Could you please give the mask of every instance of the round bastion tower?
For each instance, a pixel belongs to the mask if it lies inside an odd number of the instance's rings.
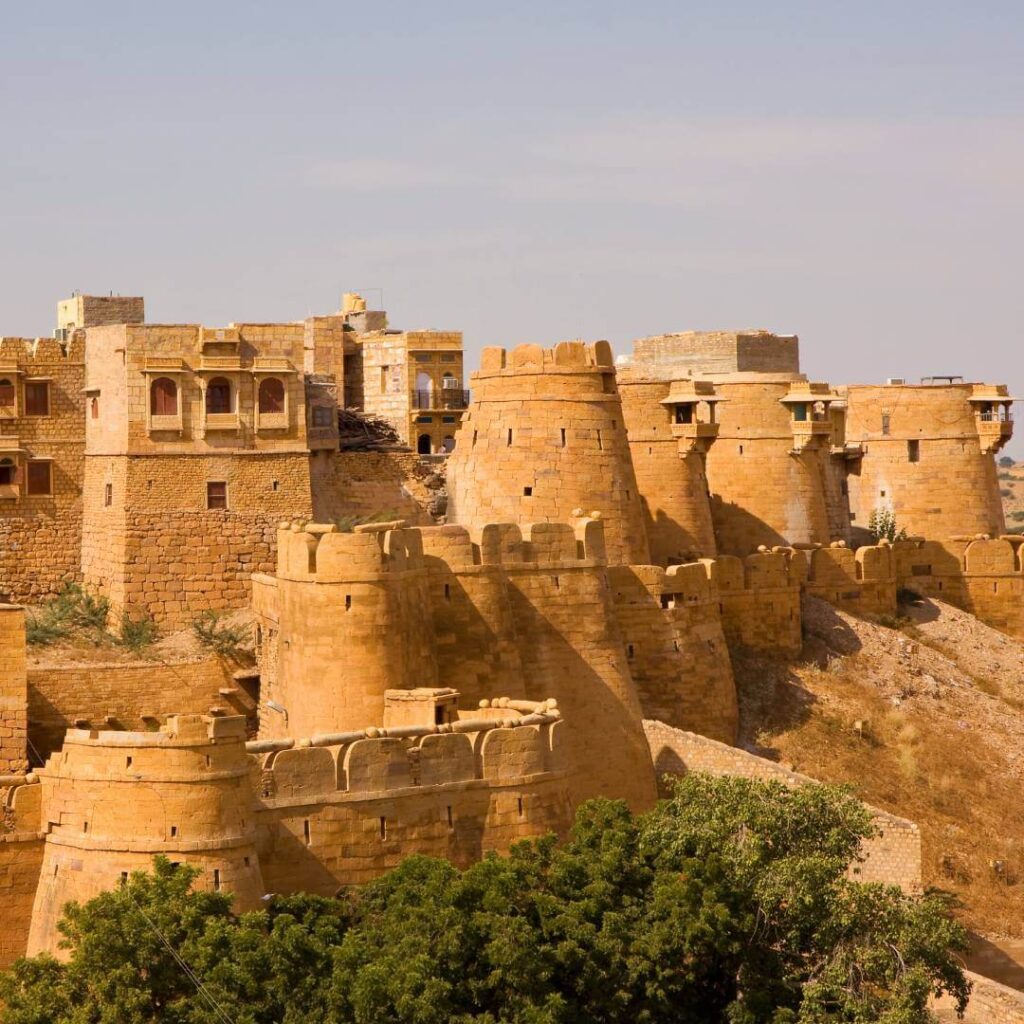
[[[849,478],[850,499],[855,525],[866,529],[873,511],[893,512],[898,529],[905,529],[909,535],[939,540],[983,534],[998,536],[1006,530],[995,456],[1012,436],[1012,401],[1006,387],[964,382],[958,378],[925,378],[920,385],[899,384],[852,386],[848,388],[847,439],[861,448],[860,470]]]
[[[591,344],[563,342],[548,350],[536,345],[521,345],[508,352],[502,348],[485,348],[480,369],[473,377],[473,398],[456,438],[456,447],[448,461],[448,520],[475,530],[492,523],[566,522],[581,514],[598,514],[603,522],[609,564],[644,564],[650,561],[642,507],[631,459],[610,344],[601,341]]]
[[[57,924],[67,901],[84,902],[123,883],[132,871],[151,870],[154,855],[200,868],[197,887],[233,892],[236,912],[258,908],[264,889],[256,849],[251,776],[254,764],[245,749],[244,717],[172,716],[159,732],[68,730],[63,747],[38,771],[42,785],[42,821],[47,833],[28,942],[28,956],[48,952],[61,957]]]

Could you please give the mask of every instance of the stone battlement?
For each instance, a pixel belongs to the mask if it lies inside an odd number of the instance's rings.
[[[561,736],[563,727],[555,708],[519,715],[507,705],[499,709],[502,718],[474,717],[434,726],[405,726],[318,735],[302,741],[288,739],[251,742],[246,748],[260,760],[259,801],[267,807],[337,798],[365,799],[453,784],[479,783],[540,782],[542,777],[567,771],[568,762]]]
[[[475,567],[500,567],[506,569],[605,564],[606,559],[602,524],[596,519],[582,518],[575,523],[487,524],[472,532],[463,526],[405,527],[402,523],[365,525],[350,533],[338,532],[334,525],[310,524],[285,527],[278,530],[278,579],[328,583],[360,581],[386,575],[425,571],[467,572]]]
[[[610,344],[606,341],[587,342],[579,341],[564,341],[547,348],[534,344],[521,344],[509,350],[503,347],[487,347],[483,349],[479,371],[473,375],[475,379],[496,375],[511,376],[521,373],[533,374],[540,373],[562,374],[568,372],[606,372],[614,369],[614,360]]]

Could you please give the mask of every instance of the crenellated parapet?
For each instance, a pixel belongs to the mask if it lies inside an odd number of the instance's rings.
[[[970,612],[986,623],[1017,637],[1024,637],[1024,538],[1011,535],[998,538],[985,537],[959,538],[943,541],[914,539],[896,543],[893,548],[898,585],[925,596],[946,601]]]
[[[855,613],[874,614],[891,614],[895,612],[897,603],[896,561],[892,547],[886,540],[876,545],[867,545],[853,550],[841,542],[807,552],[807,575],[805,585],[807,592]]]

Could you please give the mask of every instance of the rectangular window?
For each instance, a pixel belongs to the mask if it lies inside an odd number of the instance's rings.
[[[882,435],[889,435],[890,431],[890,413],[882,413]]]
[[[422,423],[429,424],[433,422],[431,416],[420,416],[416,418],[416,423]]]
[[[112,505],[112,483],[106,483],[104,490],[104,504],[107,508]]]
[[[328,427],[332,426],[333,418],[333,409],[329,406],[322,406],[318,405],[313,407],[312,418],[313,427]]]
[[[30,461],[27,466],[27,494],[32,495],[52,495],[52,484],[51,463],[42,461]]]
[[[387,365],[381,365],[381,376],[380,391],[382,394],[386,392],[388,387],[389,375],[390,367]]]
[[[413,353],[414,360],[418,363],[427,363],[433,361],[434,357],[434,353],[424,352]]]
[[[48,416],[50,412],[49,382],[25,382],[25,411],[27,416]]]
[[[908,460],[912,463],[916,463],[920,461],[920,440],[910,440],[907,442],[908,446]]]
[[[448,424],[453,424],[457,422],[456,417],[444,416],[442,418],[442,422]]]
[[[220,481],[211,481],[207,483],[207,509],[227,509],[227,486],[226,482]]]

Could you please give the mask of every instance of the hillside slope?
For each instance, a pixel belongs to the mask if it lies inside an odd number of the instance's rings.
[[[975,931],[1000,940],[1024,937],[1024,802],[1020,798],[1024,764],[1024,645],[993,630],[959,610],[931,601],[901,607],[901,618],[873,623],[847,615],[814,598],[805,600],[805,649],[799,661],[787,663],[749,653],[735,657],[741,709],[741,746],[824,781],[852,783],[866,802],[917,822],[922,830],[925,883],[956,892],[963,901],[962,919]]]

